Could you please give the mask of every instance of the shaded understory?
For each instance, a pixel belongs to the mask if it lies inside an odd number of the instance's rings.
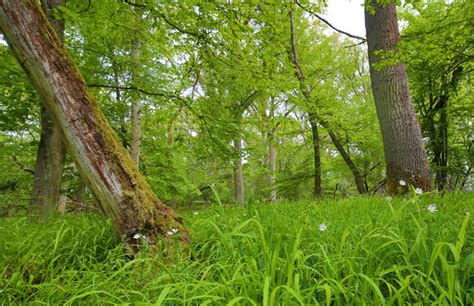
[[[0,219],[0,303],[49,303],[60,304],[77,303],[92,304],[134,303],[171,304],[253,304],[258,305],[327,304],[398,304],[409,303],[473,304],[474,246],[470,213],[474,213],[474,201],[471,194],[451,194],[443,198],[426,195],[404,199],[358,198],[337,201],[282,203],[272,205],[260,204],[245,208],[218,207],[197,211],[182,211],[192,237],[191,254],[171,262],[165,258],[151,257],[145,253],[131,261],[124,257],[121,244],[113,237],[111,224],[96,215],[86,214],[52,218],[44,223],[33,222],[24,217]],[[436,204],[436,212],[430,212],[426,207]]]

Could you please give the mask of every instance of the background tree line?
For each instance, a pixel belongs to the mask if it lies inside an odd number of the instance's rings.
[[[403,30],[401,43],[389,51],[372,42],[382,38],[370,30],[382,13],[393,14],[395,7],[389,8],[373,4],[376,15],[367,14],[367,26],[372,78],[364,38],[355,38],[336,33],[328,35],[326,25],[318,17],[325,3],[262,3],[241,5],[203,2],[151,4],[146,1],[44,1],[42,6],[58,36],[74,60],[105,116],[156,194],[170,206],[201,202],[235,202],[242,205],[247,202],[285,200],[329,196],[336,197],[398,190],[401,179],[429,191],[430,185],[403,173],[391,173],[386,154],[392,147],[397,160],[413,159],[420,175],[431,180],[423,161],[425,144],[438,191],[471,188],[472,148],[472,18],[469,14],[473,7],[469,1],[443,1],[419,2],[404,6],[400,16],[409,23]],[[5,44],[0,47],[4,61],[0,86],[2,171],[0,186],[3,192],[4,203],[17,202],[18,196],[48,211],[55,209],[61,193],[73,207],[84,207],[93,200],[78,172],[78,167],[62,144],[62,135],[50,120],[37,95]],[[398,123],[382,116],[391,113],[375,103],[371,89],[378,100],[388,97],[383,87],[374,86],[374,73],[381,77],[401,60],[406,64],[414,106],[421,124],[423,140],[389,127],[395,134],[382,140],[385,123]],[[388,142],[398,137],[417,140],[415,147],[408,144],[408,155],[397,155],[399,147]],[[376,105],[382,130],[378,126]]]

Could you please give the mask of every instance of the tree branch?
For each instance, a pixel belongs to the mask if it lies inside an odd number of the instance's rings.
[[[12,160],[18,165],[20,169],[31,174],[32,175],[36,174],[35,173],[34,170],[29,169],[29,168],[20,162],[18,160],[16,156],[14,155],[12,155]]]
[[[340,30],[335,27],[328,21],[316,13],[308,9],[301,4],[300,4],[298,0],[295,0],[295,4],[298,6],[306,12],[315,17],[327,25],[335,31],[342,34],[347,36],[351,38],[360,40],[364,42],[366,42],[366,38],[360,36],[354,35],[344,31]]]
[[[136,7],[147,7],[146,4],[141,4],[132,2],[128,0],[122,0],[122,2]]]

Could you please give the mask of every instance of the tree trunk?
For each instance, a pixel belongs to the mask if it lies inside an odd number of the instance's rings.
[[[268,164],[269,176],[270,190],[270,194],[269,201],[272,202],[276,201],[277,197],[276,180],[276,148],[274,142],[274,133],[275,132],[271,131],[268,136],[269,136],[268,143]]]
[[[318,120],[316,112],[311,112],[309,115],[310,123],[312,131],[312,138],[314,153],[314,187],[313,194],[315,198],[320,197],[322,192],[321,185],[321,169],[320,148],[320,144],[318,127],[318,123],[324,126],[328,132],[332,141],[353,174],[358,191],[362,194],[366,193],[366,189],[365,189],[361,174],[340,142],[333,131],[332,131],[327,123],[321,120]],[[299,64],[296,46],[296,39],[293,13],[290,11],[291,41],[291,45],[292,49],[291,58],[295,68],[295,74],[300,84],[300,88],[303,94],[309,103],[311,95],[309,87],[305,82],[305,76],[301,67]]]
[[[421,130],[416,117],[409,92],[405,66],[400,62],[378,69],[374,65],[380,62],[382,58],[376,53],[380,51],[396,52],[400,36],[398,28],[395,4],[391,3],[382,6],[372,0],[371,4],[375,9],[375,15],[365,11],[365,19],[372,88],[383,139],[387,174],[387,190],[388,194],[406,193],[409,185],[428,191],[432,189],[431,172],[422,141]],[[405,187],[398,184],[402,180],[406,182]]]
[[[0,27],[16,58],[30,78],[33,84],[39,93],[46,108],[52,116],[54,122],[61,130],[67,147],[79,168],[81,175],[93,193],[106,216],[111,218],[116,232],[134,252],[140,249],[141,241],[136,237],[145,236],[150,244],[155,244],[158,239],[177,239],[184,243],[188,243],[188,234],[181,221],[174,211],[164,205],[154,194],[139,172],[137,167],[124,147],[120,145],[118,138],[100,110],[98,104],[88,90],[83,79],[71,58],[62,47],[58,38],[48,23],[35,0],[0,1]]]
[[[314,157],[314,178],[313,195],[315,198],[319,198],[322,192],[321,183],[321,169],[320,148],[320,144],[318,126],[317,117],[315,112],[309,112],[308,114],[311,127],[312,134],[312,138]],[[293,11],[290,11],[290,24],[291,44],[291,48],[290,57],[295,69],[295,74],[299,82],[300,88],[302,92],[308,103],[309,103],[311,94],[309,87],[305,82],[305,76],[301,67],[299,63],[297,50],[296,45],[296,36],[294,22],[294,18]]]
[[[310,124],[312,133],[312,137],[314,168],[314,176],[313,197],[317,198],[321,197],[322,193],[321,182],[321,165],[320,144],[320,140],[318,127],[318,123],[314,117],[316,117],[312,114],[309,114],[310,120]]]
[[[48,111],[43,107],[41,107],[41,134],[40,141],[37,152],[31,200],[31,204],[34,211],[37,211],[44,215],[50,214],[55,208],[58,203],[62,179],[66,150],[63,143],[60,129],[55,127]]]
[[[329,128],[328,124],[325,122],[320,123],[325,127],[333,143],[336,147],[338,151],[341,155],[347,166],[348,166],[354,177],[354,180],[359,194],[366,194],[368,191],[364,183],[363,177],[359,170],[350,157],[348,153],[345,149],[341,142],[336,135],[333,130]]]
[[[53,211],[58,203],[61,186],[66,150],[63,143],[60,129],[54,125],[51,116],[44,107],[41,107],[40,113],[41,123],[41,132],[40,141],[37,152],[34,179],[30,203],[33,207],[33,210],[39,211],[42,215],[48,215]],[[57,7],[65,5],[66,0],[42,0],[41,2],[44,12],[62,44],[64,31],[64,20],[54,18],[54,11]]]
[[[84,205],[86,204],[86,198],[85,200],[87,187],[82,181],[81,183],[76,191],[75,197],[75,201],[79,204]]]
[[[237,137],[234,141],[234,146],[237,156],[235,160],[234,178],[234,182],[235,200],[239,205],[244,206],[245,202],[244,187],[243,162],[242,161],[242,141],[241,137]]]
[[[448,177],[448,116],[447,111],[448,97],[446,96],[441,96],[438,103],[439,113],[439,121],[437,127],[437,131],[435,136],[433,140],[433,151],[435,166],[436,166],[435,173],[435,183],[438,191],[443,191],[446,187],[447,189]]]
[[[274,123],[275,117],[275,109],[276,105],[273,97],[271,97],[270,102],[269,113],[267,117],[265,110],[266,128],[266,133],[268,153],[268,162],[266,166],[268,167],[268,182],[270,186],[269,202],[275,202],[277,198],[276,179],[276,155],[275,132],[278,125]]]

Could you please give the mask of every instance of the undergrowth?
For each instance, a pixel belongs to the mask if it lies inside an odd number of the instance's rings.
[[[474,201],[470,194],[451,194],[442,198],[425,195],[410,199],[360,198],[332,201],[267,204],[257,204],[244,208],[231,208],[223,206],[197,211],[181,211],[192,234],[191,252],[172,262],[168,259],[150,256],[145,252],[131,261],[124,256],[121,243],[113,235],[110,223],[95,215],[86,214],[52,218],[41,223],[22,217],[0,219],[0,303],[5,304],[91,304],[222,305],[334,305],[362,304],[381,305],[425,304],[472,305],[474,301],[474,247],[470,212],[474,214]]]

